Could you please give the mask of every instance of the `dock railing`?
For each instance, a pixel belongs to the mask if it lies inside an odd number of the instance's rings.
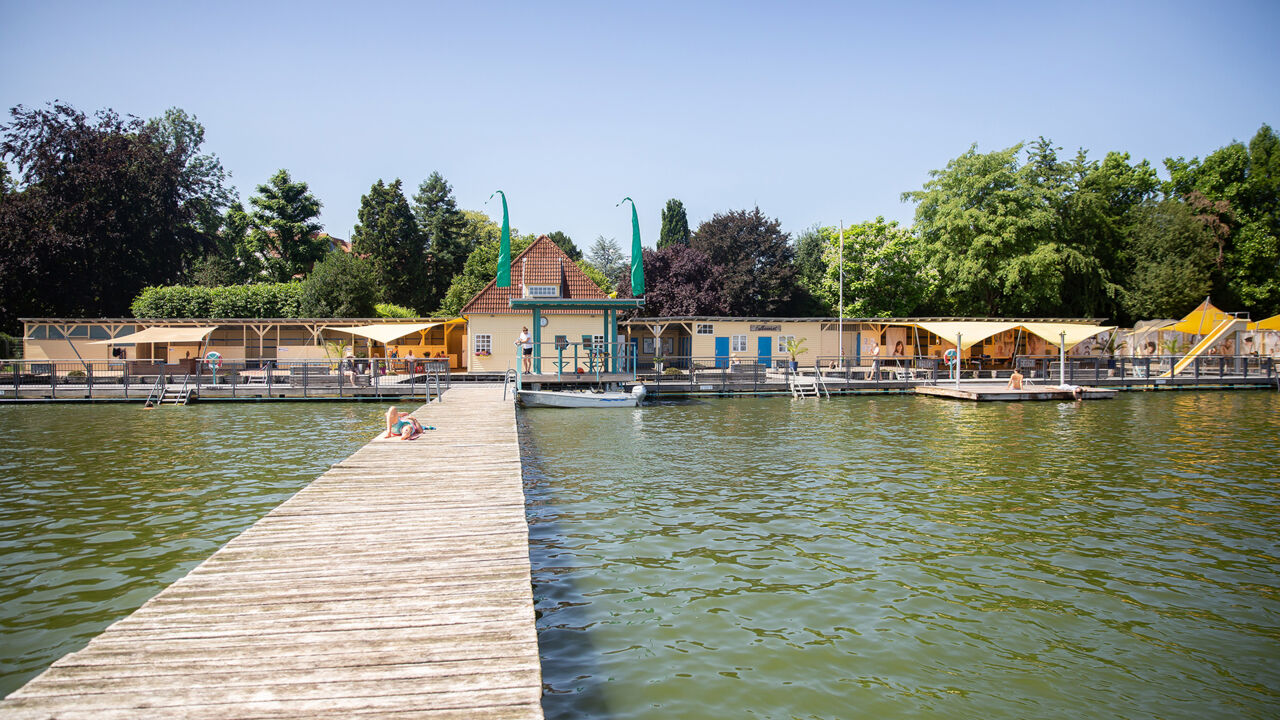
[[[319,397],[422,397],[429,401],[451,387],[452,377],[448,359],[417,358],[413,359],[356,358],[349,360],[202,360],[171,364],[142,360],[0,360],[0,398],[30,397],[73,398],[118,397],[144,399],[157,385],[162,389],[189,376],[185,383],[198,395],[222,397],[256,396]]]

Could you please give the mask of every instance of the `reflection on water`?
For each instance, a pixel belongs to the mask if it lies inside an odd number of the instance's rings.
[[[844,398],[829,401],[723,400],[613,412],[528,411],[521,414],[546,710],[548,718],[1151,717],[1275,717],[1280,714],[1280,521],[1280,395],[1264,392],[1127,394],[1111,401],[1081,403],[969,404],[906,397]]]
[[[143,411],[138,405],[72,405],[0,406],[0,696],[6,695],[63,655],[80,648],[105,627],[133,610],[336,462],[350,455],[377,431],[383,409],[369,404],[205,404]]]

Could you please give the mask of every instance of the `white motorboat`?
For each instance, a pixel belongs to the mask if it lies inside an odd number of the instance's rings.
[[[630,392],[616,392],[608,391],[600,392],[588,390],[578,391],[565,390],[561,391],[545,390],[517,390],[518,402],[525,407],[574,408],[635,407],[642,401],[646,394],[644,385],[635,385]]]

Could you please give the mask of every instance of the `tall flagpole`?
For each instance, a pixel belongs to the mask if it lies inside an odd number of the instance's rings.
[[[839,266],[840,270],[839,275],[840,279],[839,288],[839,314],[838,325],[839,343],[840,365],[843,367],[845,363],[845,357],[843,341],[843,285],[844,281],[843,262],[843,224],[842,219],[839,222]]]

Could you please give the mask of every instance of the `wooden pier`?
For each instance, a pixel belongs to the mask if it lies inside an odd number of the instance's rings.
[[[317,718],[322,717],[541,718],[541,677],[532,598],[521,470],[514,414],[499,385],[455,386],[443,398],[414,412],[425,424],[438,428],[415,441],[371,442],[331,469],[134,612],[0,702],[0,718]]]
[[[958,389],[953,383],[943,383],[935,385],[921,385],[914,388],[914,393],[918,395],[982,402],[996,401],[1001,402],[1093,400],[1114,398],[1119,390],[1114,389],[1081,386],[1080,398],[1076,397],[1073,391],[1064,389],[1056,385],[1033,385],[1028,383],[1021,389],[1012,389],[1008,387],[1007,382],[987,383],[963,381]]]

